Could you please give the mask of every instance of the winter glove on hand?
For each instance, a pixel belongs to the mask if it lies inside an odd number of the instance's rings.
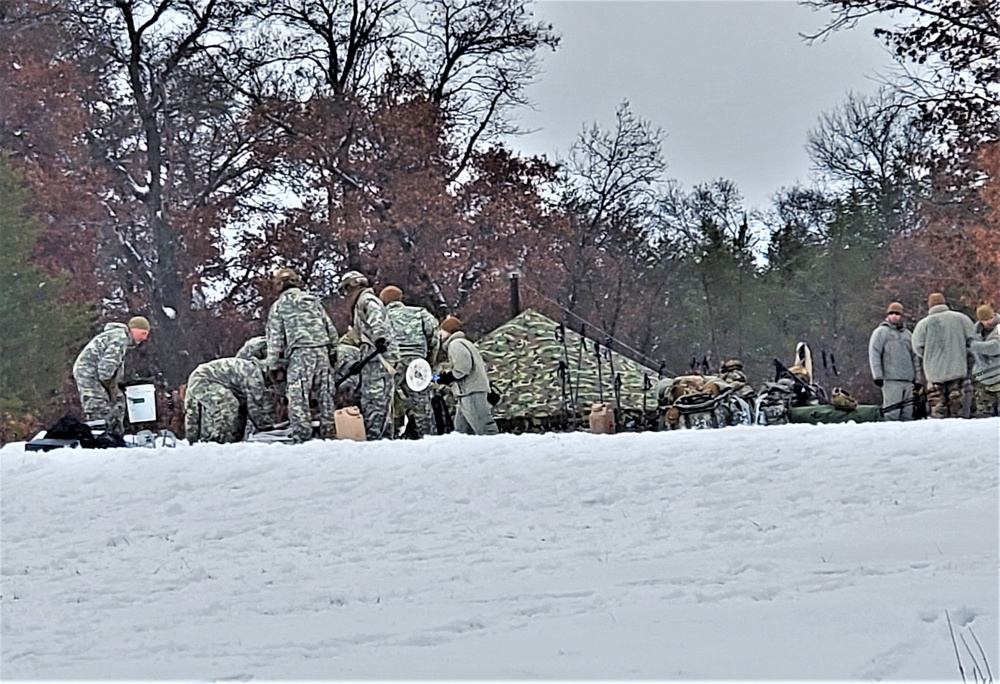
[[[446,371],[437,375],[437,382],[441,384],[447,385],[455,382],[456,378],[451,371]]]
[[[873,381],[876,386],[881,387],[882,387],[884,383],[884,379],[874,379]]]

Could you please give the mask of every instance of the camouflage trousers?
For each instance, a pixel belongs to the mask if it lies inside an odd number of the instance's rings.
[[[432,435],[438,434],[431,401],[431,391],[429,387],[421,391],[416,391],[410,388],[403,377],[399,381],[401,402],[400,409],[397,413],[397,428],[402,426],[403,418],[406,418],[414,423],[419,436]],[[418,357],[405,358],[400,365],[403,371],[413,359]]]
[[[184,404],[185,435],[190,443],[203,442],[228,443],[243,441],[246,426],[246,417],[236,396],[227,388],[217,383],[196,381],[187,387]]]
[[[320,436],[324,438],[334,437],[335,433],[332,370],[330,364],[328,352],[325,347],[298,349],[292,352],[287,370],[286,393],[289,420],[292,438],[296,442],[305,442],[313,436],[312,424],[311,401],[317,402]]]
[[[106,430],[109,435],[120,436],[125,435],[124,420],[126,409],[125,395],[116,388],[114,394],[109,396],[108,390],[95,378],[79,376],[74,378],[78,389],[79,397],[84,416],[86,422],[102,420],[106,422]]]
[[[940,383],[931,383],[927,389],[927,409],[929,417],[937,419],[951,417],[959,417],[966,418],[970,417],[971,401],[971,385],[968,378],[961,378]]]
[[[365,424],[366,436],[367,440],[389,439],[393,438],[393,399],[396,388],[395,374],[390,372],[377,356],[366,364],[361,372],[360,389],[360,408]]]
[[[973,383],[975,417],[995,417],[1000,415],[1000,389],[989,390],[986,386],[979,383]]]
[[[473,435],[494,435],[500,433],[492,413],[492,408],[487,400],[487,392],[474,392],[467,395],[458,397],[454,419],[454,428],[456,432]]]

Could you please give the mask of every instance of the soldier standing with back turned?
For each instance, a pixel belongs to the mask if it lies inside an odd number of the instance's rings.
[[[379,297],[386,306],[387,314],[392,324],[399,348],[400,366],[404,370],[413,360],[424,359],[430,364],[434,363],[440,346],[437,320],[426,308],[404,304],[402,290],[396,286],[390,285],[380,291]],[[415,423],[418,436],[433,435],[437,433],[431,402],[431,394],[429,388],[419,391],[412,390],[404,380],[399,384],[405,402],[404,412]]]
[[[312,437],[310,400],[315,399],[318,404],[321,437],[327,438],[335,435],[332,390],[331,356],[335,351],[339,336],[319,298],[305,291],[303,282],[296,272],[289,268],[282,268],[274,274],[273,285],[279,296],[270,309],[266,326],[267,370],[277,373],[287,362],[286,377],[286,394],[292,439],[296,442],[304,442]]]

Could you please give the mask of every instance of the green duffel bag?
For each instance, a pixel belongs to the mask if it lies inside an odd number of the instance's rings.
[[[790,408],[788,415],[789,423],[808,423],[812,424],[829,423],[842,423],[852,421],[858,423],[882,421],[879,405],[858,405],[853,411],[845,411],[827,404]]]

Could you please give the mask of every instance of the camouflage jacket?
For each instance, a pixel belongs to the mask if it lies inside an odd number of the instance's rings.
[[[275,411],[274,404],[266,388],[263,363],[254,360],[233,358],[220,358],[202,364],[196,367],[189,377],[187,387],[187,393],[196,393],[212,386],[220,387],[232,393],[242,405],[247,407],[248,416],[258,429],[268,429],[275,423]]]
[[[354,305],[353,312],[353,326],[360,339],[359,345],[362,358],[367,357],[375,350],[374,341],[380,338],[385,338],[389,349],[382,356],[391,363],[399,360],[399,349],[393,326],[390,320],[385,306],[382,302],[369,287],[360,293]]]
[[[126,324],[114,322],[105,325],[104,330],[92,339],[79,354],[73,366],[74,377],[85,377],[94,379],[105,385],[116,384],[124,380],[124,358],[128,349],[137,346],[130,333]]]
[[[437,354],[440,342],[438,334],[438,320],[426,309],[421,307],[409,306],[397,301],[389,303],[386,307],[388,316],[397,340],[400,357],[407,359],[417,357],[433,362]]]
[[[262,360],[266,359],[267,353],[267,344],[265,336],[254,336],[246,341],[236,354],[236,358],[243,359],[257,359]]]
[[[334,348],[339,338],[336,330],[319,298],[312,294],[295,287],[284,290],[270,309],[266,326],[267,368],[276,368],[280,358],[288,359],[296,349],[324,347],[330,349]]]

